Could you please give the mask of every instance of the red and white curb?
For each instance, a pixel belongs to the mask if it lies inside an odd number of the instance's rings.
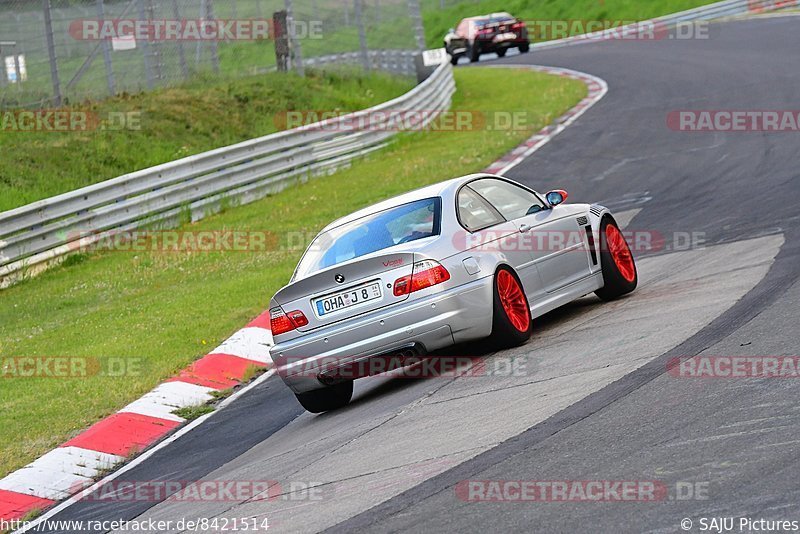
[[[267,368],[272,364],[268,349],[273,345],[269,322],[269,313],[265,312],[229,338],[213,351],[116,413],[102,420],[80,434],[21,469],[0,480],[0,519],[19,519],[33,511],[46,509],[65,499],[70,499],[49,512],[46,517],[67,506],[101,484],[123,473],[126,467],[95,484],[97,476],[146,449],[172,433],[187,420],[172,413],[178,409],[202,404],[213,398],[211,392],[227,389],[239,384],[252,366]],[[509,68],[524,68],[580,80],[587,84],[590,93],[572,109],[487,168],[486,172],[501,174],[514,167],[566,128],[606,94],[608,85],[600,78],[567,69],[537,66],[513,66]],[[170,442],[169,438],[128,464],[129,468],[148,458],[151,453]],[[181,433],[203,422],[199,419],[182,428]]]
[[[492,68],[516,68],[525,69],[582,81],[587,86],[588,94],[575,106],[559,117],[551,124],[546,126],[486,168],[485,172],[493,174],[503,174],[515,167],[555,137],[575,121],[605,96],[608,91],[608,85],[603,79],[585,73],[563,68],[533,65],[503,65]]]
[[[0,519],[10,520],[23,518],[33,511],[45,509],[93,485],[98,476],[144,450],[174,431],[187,420],[172,413],[177,409],[200,405],[213,398],[212,393],[238,385],[253,367],[266,368],[272,364],[268,349],[273,345],[269,324],[269,313],[265,312],[204,357],[194,362],[175,376],[114,414],[102,420],[30,464],[0,480]]]

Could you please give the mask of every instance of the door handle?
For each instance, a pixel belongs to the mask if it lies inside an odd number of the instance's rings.
[[[524,233],[528,232],[533,229],[533,227],[526,224],[521,224],[519,228],[520,233]]]

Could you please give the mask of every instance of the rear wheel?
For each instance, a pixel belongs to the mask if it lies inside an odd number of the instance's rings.
[[[532,323],[529,306],[520,282],[515,273],[505,267],[501,267],[495,275],[494,288],[492,340],[501,347],[511,347],[523,344],[531,337]]]
[[[500,49],[495,53],[497,53],[498,57],[503,58],[501,57],[505,57],[507,50],[508,49]]]
[[[602,272],[605,286],[594,293],[603,300],[612,300],[631,292],[636,288],[638,281],[638,275],[632,253],[624,237],[614,221],[609,217],[603,217],[600,228],[600,253]]]
[[[458,63],[459,57],[457,56],[451,55],[450,57],[450,61],[452,65],[457,65]]]
[[[529,52],[530,46],[530,44],[528,43],[523,43],[525,44],[521,44],[518,48],[520,52],[521,53],[525,53]]]
[[[476,44],[469,46],[469,53],[468,51],[470,62],[479,62],[480,52],[479,48],[477,44]]]
[[[335,410],[345,406],[350,402],[353,391],[353,381],[345,381],[333,385],[303,393],[296,394],[297,399],[306,410],[312,413],[318,413]]]

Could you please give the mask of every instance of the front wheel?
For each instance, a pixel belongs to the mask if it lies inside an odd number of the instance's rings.
[[[494,284],[492,342],[504,348],[522,345],[531,337],[532,323],[528,302],[520,282],[515,273],[506,267],[501,267],[495,275]]]
[[[605,286],[595,292],[597,296],[606,301],[612,300],[631,292],[636,288],[638,281],[638,275],[632,253],[624,237],[614,221],[609,217],[604,217],[600,226],[600,253],[602,273]]]
[[[530,48],[530,44],[528,43],[522,43],[518,48],[520,53],[525,53],[529,52]]]
[[[306,410],[312,413],[318,413],[335,410],[345,406],[351,401],[353,390],[353,381],[349,380],[319,389],[303,393],[296,394],[297,399]]]
[[[507,50],[508,49],[500,49],[498,50],[497,50],[496,54],[501,58],[505,57]]]

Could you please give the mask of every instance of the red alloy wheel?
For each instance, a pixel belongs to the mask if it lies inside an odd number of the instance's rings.
[[[498,292],[502,306],[508,318],[514,327],[521,332],[527,332],[530,325],[530,315],[525,297],[519,284],[514,276],[509,272],[505,270],[499,270],[497,276],[497,286]]]
[[[610,254],[614,261],[618,270],[624,279],[628,282],[633,282],[636,276],[636,271],[632,255],[628,245],[618,228],[612,224],[606,225],[606,239]]]

